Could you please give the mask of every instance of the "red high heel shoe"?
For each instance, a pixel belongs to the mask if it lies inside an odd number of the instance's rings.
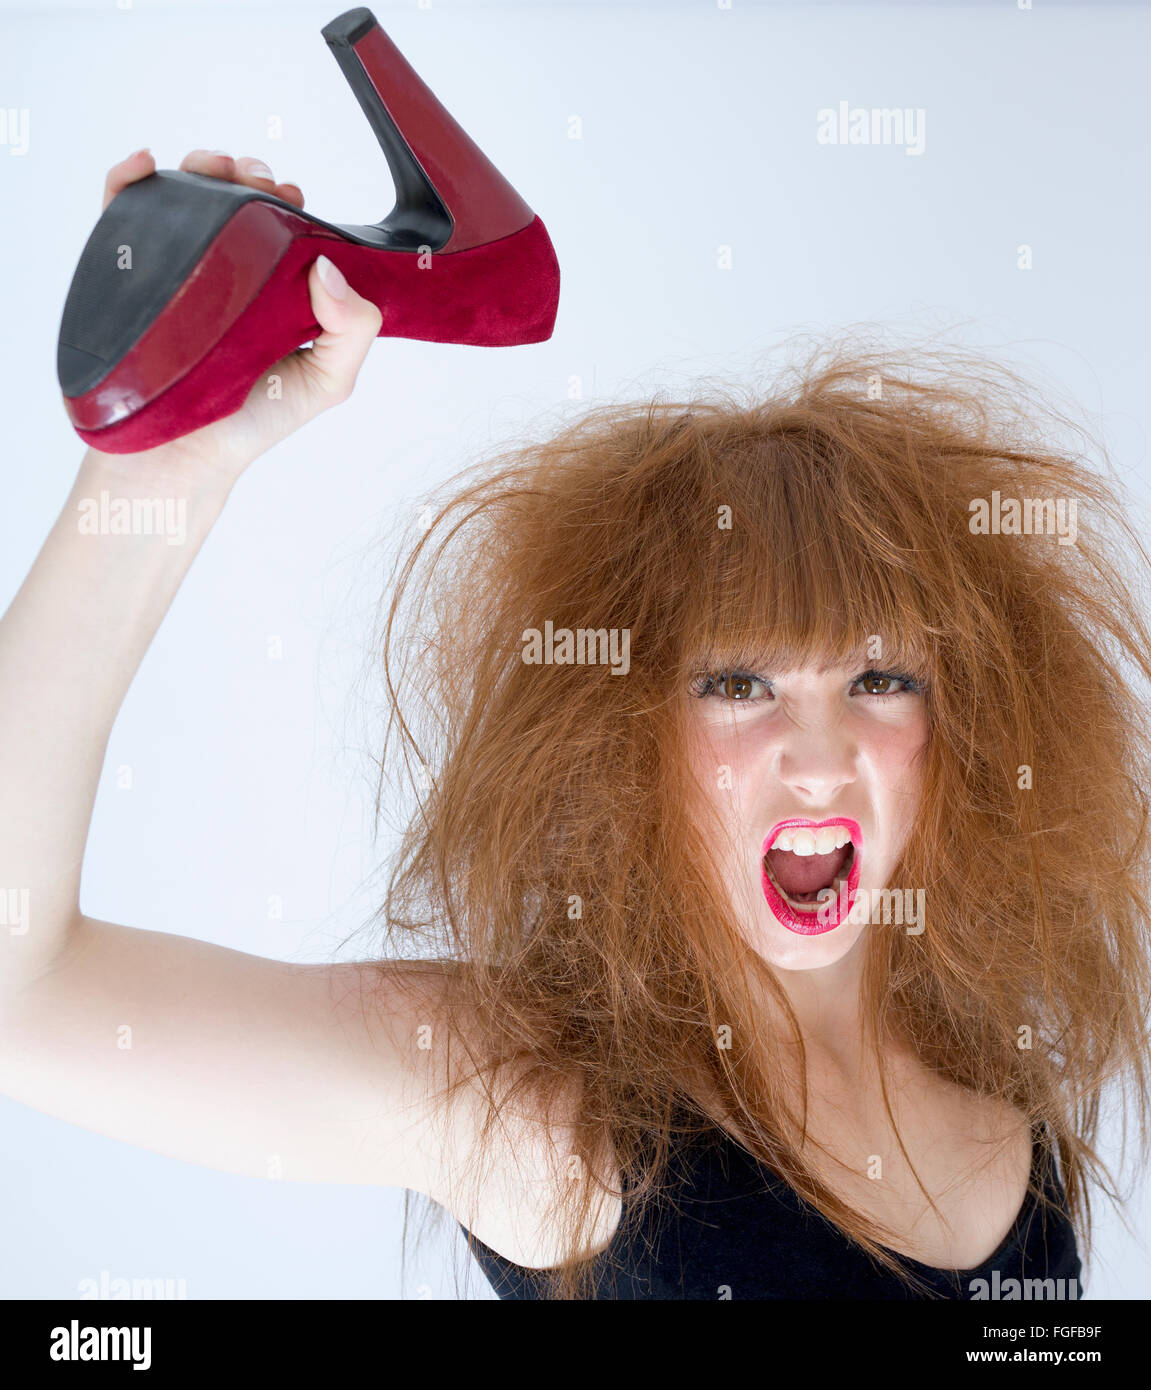
[[[123,189],[105,210],[82,251],[63,312],[56,365],[67,411],[78,436],[105,453],[137,452],[168,442],[238,410],[263,371],[322,331],[311,312],[306,273],[323,252],[384,315],[380,335],[489,347],[533,343],[551,337],[558,303],[559,267],[543,221],[539,219],[427,88],[365,7],[344,13],[321,30],[379,141],[395,184],[396,207],[377,225],[331,224],[257,189],[182,171],[161,170]],[[131,249],[131,269],[120,269],[125,246]]]

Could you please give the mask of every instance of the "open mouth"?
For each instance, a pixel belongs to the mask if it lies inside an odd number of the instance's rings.
[[[800,935],[816,935],[832,929],[847,917],[859,881],[862,841],[860,825],[850,818],[839,817],[817,822],[798,817],[777,823],[764,842],[762,861],[762,887],[770,909],[784,926]]]

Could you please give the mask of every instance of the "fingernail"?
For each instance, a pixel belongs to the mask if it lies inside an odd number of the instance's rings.
[[[316,262],[320,277],[328,293],[338,300],[345,300],[347,292],[347,281],[338,268],[325,255],[320,255]]]
[[[220,155],[226,157],[231,157],[228,151],[221,149],[213,149],[208,151],[209,154]]]
[[[145,147],[134,151],[128,156],[126,158],[125,162],[142,154],[150,154],[151,152],[149,147]]]
[[[250,176],[273,179],[273,174],[271,169],[267,164],[262,161],[254,161],[247,165],[246,171]]]

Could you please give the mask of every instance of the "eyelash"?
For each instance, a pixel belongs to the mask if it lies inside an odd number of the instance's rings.
[[[740,668],[719,672],[706,672],[696,677],[692,684],[691,693],[697,698],[718,697],[717,684],[730,679],[745,679],[757,681],[766,686],[771,695],[771,682],[764,677]],[[853,687],[866,680],[884,679],[900,683],[904,689],[879,693],[864,693],[866,698],[876,700],[886,700],[905,694],[922,694],[924,683],[904,672],[868,669],[852,682]],[[752,697],[729,697],[728,703],[758,703],[768,698],[764,696]]]

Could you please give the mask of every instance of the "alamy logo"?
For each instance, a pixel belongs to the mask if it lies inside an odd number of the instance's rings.
[[[78,1319],[72,1319],[69,1325],[54,1327],[51,1332],[50,1358],[54,1361],[132,1361],[133,1369],[148,1370],[151,1365],[151,1327],[129,1327],[81,1326]]]
[[[841,100],[836,108],[822,108],[817,113],[817,141],[822,144],[857,145],[903,145],[905,155],[921,155],[925,148],[925,108],[851,108],[846,100]]]
[[[1003,498],[998,490],[992,492],[990,502],[984,498],[971,499],[969,529],[975,535],[1025,535],[1040,534],[1057,536],[1059,545],[1073,545],[1077,538],[1077,500],[1062,498]]]
[[[542,630],[534,628],[524,630],[522,659],[525,664],[553,664],[610,665],[612,675],[626,675],[630,668],[630,629],[584,629],[554,628],[551,620],[546,620]]]
[[[186,538],[186,498],[114,498],[103,489],[97,498],[81,498],[77,505],[79,513],[78,528],[82,535],[163,535],[171,545],[183,544]]]
[[[145,1277],[112,1277],[110,1271],[101,1269],[99,1279],[89,1276],[80,1280],[78,1286],[78,1298],[83,1300],[187,1300],[186,1280],[182,1278],[160,1277],[149,1278]]]
[[[889,888],[857,889],[853,898],[845,880],[841,880],[838,887],[821,889],[817,895],[816,917],[822,924],[831,921],[833,917],[842,924],[871,925],[905,925],[908,935],[921,935],[925,927],[925,890]]]
[[[0,145],[7,145],[9,156],[21,156],[27,154],[29,146],[29,108],[0,108]]]
[[[10,935],[26,935],[29,929],[30,890],[26,888],[17,889],[13,888],[6,889],[0,888],[0,925],[8,925]]]
[[[991,1280],[977,1279],[970,1281],[971,1301],[997,1300],[1006,1301],[1077,1300],[1079,1296],[1077,1279],[1001,1278],[999,1270],[993,1268]]]

